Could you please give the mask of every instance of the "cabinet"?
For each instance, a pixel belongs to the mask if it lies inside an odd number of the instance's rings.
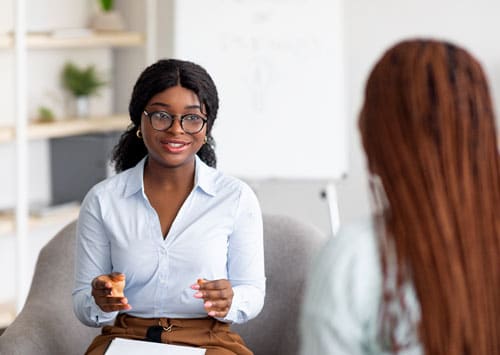
[[[149,63],[156,59],[156,0],[126,1],[116,0],[118,11],[130,7],[129,18],[141,18],[141,27],[124,32],[93,32],[78,36],[68,36],[60,31],[31,32],[27,12],[28,6],[40,8],[45,0],[0,0],[0,12],[4,19],[6,12],[13,12],[11,19],[12,29],[0,28],[0,64],[4,79],[0,89],[0,106],[4,110],[0,123],[0,158],[3,162],[0,180],[0,252],[6,254],[0,256],[0,279],[6,291],[0,291],[0,328],[8,324],[15,312],[20,310],[27,293],[38,251],[57,230],[77,216],[78,205],[33,215],[30,210],[38,198],[44,204],[50,201],[48,182],[50,168],[47,144],[49,138],[63,137],[93,133],[103,133],[125,129],[129,122],[127,108],[122,104],[128,100],[124,93],[130,93],[135,76]],[[109,85],[103,94],[94,100],[94,114],[89,119],[73,118],[69,108],[70,98],[62,94],[56,69],[67,60],[104,67]],[[49,101],[57,119],[50,123],[37,123],[33,120],[37,107]],[[56,9],[51,16],[68,21],[72,8],[66,1],[59,14]],[[73,0],[78,9],[87,8],[91,11],[87,0]],[[121,75],[124,65],[133,76]],[[84,27],[85,23],[76,23],[75,27]]]

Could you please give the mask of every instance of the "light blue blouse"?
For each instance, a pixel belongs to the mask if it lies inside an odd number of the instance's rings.
[[[378,248],[372,221],[365,221],[359,224],[342,229],[337,236],[331,238],[316,259],[310,277],[302,310],[300,326],[301,336],[301,355],[332,354],[336,355],[379,354],[390,354],[379,335],[379,315],[382,290],[382,279]],[[409,319],[399,321],[395,333],[400,342],[409,345],[397,354],[420,355],[422,351],[414,326],[420,318],[419,305],[412,285],[406,285],[404,295],[406,303],[410,311]],[[392,311],[399,312],[397,308]]]
[[[75,314],[84,323],[90,326],[100,326],[113,320],[118,312],[105,313],[100,310],[91,295],[91,280],[99,275],[117,271],[126,274],[126,286],[124,292],[132,308],[127,314],[140,317],[198,318],[207,316],[202,300],[192,297],[195,292],[190,287],[198,278],[213,279],[228,279],[233,286],[234,296],[229,313],[221,321],[242,323],[256,316],[263,306],[265,287],[262,215],[256,196],[246,184],[209,167],[196,156],[195,175],[195,186],[178,213],[165,239],[162,235],[159,219],[144,193],[143,183],[144,159],[134,167],[103,181],[92,188],[83,201],[77,227],[75,278],[73,301]]]

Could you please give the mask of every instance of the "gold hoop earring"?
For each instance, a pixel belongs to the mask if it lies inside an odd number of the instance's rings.
[[[142,134],[140,130],[141,129],[137,129],[136,134],[137,138],[142,139]]]
[[[204,144],[207,144],[208,143],[208,139],[206,135],[205,134],[204,140]]]

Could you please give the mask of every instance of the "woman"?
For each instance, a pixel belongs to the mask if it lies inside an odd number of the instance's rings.
[[[494,116],[486,79],[479,63],[465,50],[450,43],[432,40],[410,40],[399,43],[385,53],[375,66],[368,79],[359,125],[372,182],[371,186],[377,212],[373,221],[345,230],[329,242],[314,269],[302,317],[302,354],[309,354],[459,354],[490,355],[500,354],[500,213],[500,172]]]
[[[265,290],[261,212],[255,195],[247,185],[214,169],[216,163],[211,132],[218,111],[218,97],[215,85],[206,71],[194,63],[172,59],[159,61],[144,70],[134,88],[129,108],[132,123],[122,137],[114,152],[115,166],[118,174],[98,184],[89,191],[82,205],[77,228],[76,281],[73,298],[75,314],[86,325],[98,327],[114,321],[114,326],[104,326],[102,332],[89,347],[87,354],[103,354],[113,337],[121,337],[206,348],[209,355],[228,354],[252,354],[238,335],[230,331],[228,323],[243,323],[256,316],[262,308]]]

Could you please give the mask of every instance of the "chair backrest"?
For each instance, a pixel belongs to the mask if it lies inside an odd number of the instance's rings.
[[[264,242],[266,277],[266,297],[263,309],[257,317],[247,323],[231,327],[242,336],[249,347],[257,355],[293,355],[298,354],[298,342],[299,336],[298,321],[306,277],[313,257],[326,240],[326,235],[314,227],[287,216],[264,215]]]
[[[45,355],[72,354],[79,355],[83,354],[94,337],[99,333],[99,329],[88,327],[80,323],[73,313],[71,292],[73,287],[74,273],[75,223],[74,221],[57,234],[40,252],[36,266],[30,290],[24,308],[15,320],[0,337],[0,354],[4,355],[29,354]]]
[[[71,294],[74,274],[75,221],[56,235],[40,252],[29,294],[24,308],[13,323],[0,338],[0,354],[11,355],[23,354],[52,355],[83,354],[94,337],[99,333],[99,329],[87,327],[79,322],[73,314]],[[292,217],[264,215],[264,239],[267,282],[266,299],[263,310],[257,318],[243,325],[233,325],[234,329],[239,332],[256,355],[293,355],[297,353],[298,345],[298,332],[297,321],[302,300],[303,288],[309,265],[313,255],[325,240],[325,236],[318,229],[298,221]]]

